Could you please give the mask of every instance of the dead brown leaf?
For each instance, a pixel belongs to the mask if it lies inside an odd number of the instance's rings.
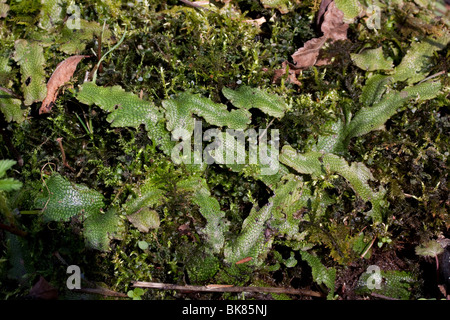
[[[316,24],[319,25],[322,23],[323,19],[323,17],[328,7],[328,5],[333,1],[331,0],[325,0],[321,1],[318,13],[317,14],[316,20]]]
[[[39,114],[46,113],[50,112],[53,104],[56,100],[58,93],[59,88],[71,79],[75,71],[78,64],[82,59],[86,57],[91,57],[86,55],[75,55],[66,59],[58,64],[55,70],[49,80],[47,84],[47,96],[43,101],[41,106],[39,110]]]
[[[50,285],[41,275],[37,283],[30,289],[29,296],[35,299],[52,300],[53,300],[58,298],[58,292],[56,288],[55,288],[51,285]]]
[[[314,38],[306,42],[303,47],[299,49],[291,56],[294,62],[296,69],[304,69],[308,68],[316,63],[319,52],[321,48],[326,41],[328,37],[323,36],[319,38]]]
[[[321,30],[325,37],[334,41],[341,40],[347,40],[347,32],[349,25],[343,22],[344,15],[342,11],[337,8],[334,1],[328,5],[327,10],[324,15],[324,19],[321,26]]]
[[[323,15],[323,20],[321,24],[321,31],[323,32],[323,36],[309,40],[291,56],[294,62],[289,64],[286,60],[282,65],[282,69],[274,70],[274,77],[273,81],[275,82],[281,77],[286,74],[286,67],[288,63],[290,67],[288,73],[288,81],[297,85],[301,84],[297,77],[301,70],[304,70],[314,65],[319,66],[326,65],[331,63],[331,57],[323,55],[323,51],[322,48],[327,41],[333,42],[335,41],[347,39],[347,32],[349,25],[343,22],[344,15],[343,12],[338,9],[333,1],[323,0],[318,15],[318,20],[319,22]]]

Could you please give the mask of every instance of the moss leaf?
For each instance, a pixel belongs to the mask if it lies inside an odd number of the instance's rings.
[[[332,298],[334,294],[336,274],[336,270],[333,268],[326,268],[321,262],[319,258],[305,251],[300,251],[303,260],[306,261],[312,270],[313,280],[320,285],[322,283],[326,285],[330,290],[329,295],[328,293],[328,298]]]
[[[102,251],[108,251],[110,248],[110,240],[114,238],[116,239],[120,239],[124,230],[123,224],[115,209],[111,208],[105,213],[98,211],[93,213],[85,220],[83,233],[88,247]]]
[[[351,54],[351,58],[358,67],[362,69],[367,71],[384,70],[389,70],[393,69],[393,61],[391,57],[386,58],[384,57],[382,47],[378,47],[380,48],[366,50],[361,53],[357,54],[353,53]]]
[[[149,232],[150,229],[156,229],[159,227],[160,223],[160,219],[158,214],[155,210],[151,210],[147,208],[143,208],[143,209],[131,215],[127,216],[128,220],[140,231],[145,233]]]
[[[73,184],[59,174],[55,173],[49,178],[48,178],[43,187],[43,192],[37,198],[35,203],[38,208],[43,208],[43,216],[46,221],[68,221],[72,216],[82,215],[88,217],[93,214],[98,214],[104,206],[103,197],[100,193],[83,185]]]
[[[24,104],[28,106],[35,102],[40,102],[45,98],[47,91],[45,83],[45,71],[44,73],[45,60],[42,47],[39,43],[21,39],[15,41],[15,48],[14,59],[20,66],[22,77],[22,88],[24,96]]]

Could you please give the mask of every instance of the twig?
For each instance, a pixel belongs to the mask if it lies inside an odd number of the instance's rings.
[[[57,138],[56,140],[58,143],[59,144],[62,155],[62,157],[63,165],[68,168],[72,171],[75,172],[75,168],[74,170],[68,163],[66,159],[66,157],[62,143],[62,138]]]
[[[417,84],[419,84],[431,79],[439,76],[447,72],[444,70],[443,70],[424,79]]]
[[[171,290],[193,291],[198,292],[234,292],[238,293],[245,292],[261,292],[283,294],[304,295],[316,297],[324,297],[324,294],[315,291],[303,289],[286,288],[278,287],[244,287],[224,285],[210,285],[204,286],[184,285],[178,285],[162,283],[151,282],[147,282],[135,281],[132,286],[135,287],[150,288],[154,289]]]
[[[258,143],[261,143],[261,140],[267,132],[268,129],[271,125],[275,119],[275,116],[270,122],[266,128],[265,128],[263,132],[258,139]]]
[[[106,56],[116,49],[116,48],[120,46],[124,40],[127,33],[127,27],[125,27],[125,29],[124,33],[118,43],[116,44],[108,51],[101,57],[98,58],[99,60],[96,66],[93,70],[92,83],[94,83],[95,84],[97,76],[97,72],[99,67]]]
[[[195,3],[187,0],[179,0],[182,2],[187,5],[204,10],[208,11],[210,10],[206,8],[201,6],[201,5]]]
[[[398,300],[400,299],[390,297],[383,295],[375,293],[371,293],[371,296],[378,298],[384,299],[387,300]]]
[[[0,87],[0,91],[2,91],[14,97],[15,98],[20,99],[21,101],[22,97],[19,96],[9,89],[2,87]]]
[[[98,72],[99,74],[103,72],[103,68],[102,67],[101,60],[100,62],[102,55],[102,40],[106,24],[106,20],[103,25],[102,32],[98,38],[98,39],[97,58],[99,62],[98,67]]]
[[[21,230],[14,226],[11,226],[0,223],[0,229],[6,230],[7,231],[11,233],[21,237],[26,237],[28,233],[22,230]]]
[[[374,238],[371,242],[369,246],[367,248],[362,254],[360,257],[361,259],[364,258],[364,257],[373,245],[376,239],[376,237],[374,237]]]
[[[95,288],[87,288],[75,289],[72,291],[77,292],[93,294],[97,294],[105,296],[122,297],[127,298],[125,297],[129,297],[125,294],[120,292],[116,292],[111,290],[99,287]]]

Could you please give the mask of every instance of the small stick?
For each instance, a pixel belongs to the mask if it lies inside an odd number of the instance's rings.
[[[282,294],[304,295],[316,297],[325,297],[322,293],[310,290],[302,289],[287,288],[277,287],[247,287],[215,285],[202,286],[188,285],[178,285],[162,283],[150,282],[145,282],[137,281],[133,283],[132,287],[137,287],[157,289],[168,290],[194,291],[197,292],[234,292],[238,293],[245,292],[262,292]]]
[[[187,0],[179,0],[182,2],[187,5],[191,6],[195,8],[199,8],[200,9],[209,11],[210,10],[204,7],[202,7],[202,6]]]
[[[0,229],[2,229],[16,235],[22,237],[26,237],[28,233],[22,230],[21,230],[14,226],[11,226],[0,223]]]
[[[101,60],[102,54],[102,45],[103,29],[102,32],[102,33],[98,38],[97,58],[99,62],[98,69],[98,74],[102,73],[103,71],[102,64],[100,60]]]
[[[105,296],[120,297],[122,297],[127,298],[128,296],[126,294],[99,287],[95,288],[87,288],[75,289],[72,291],[77,292],[92,294],[97,294]]]
[[[66,157],[64,149],[62,143],[62,139],[64,138],[57,138],[56,140],[58,143],[59,144],[62,155],[62,157],[63,165],[68,168],[72,171],[75,172],[75,171],[68,163],[66,159]]]
[[[0,90],[14,97],[15,98],[22,100],[21,99],[23,98],[21,97],[16,94],[11,90],[3,87],[0,87]]]
[[[372,240],[370,244],[367,248],[362,254],[360,257],[361,259],[364,258],[364,257],[373,245],[375,240],[376,240],[376,238],[375,236],[373,240]]]
[[[439,76],[447,72],[444,70],[443,70],[424,79],[417,84],[419,84],[426,81]]]
[[[398,300],[400,299],[390,297],[383,295],[375,293],[371,293],[371,296],[378,298],[384,299],[387,300]]]
[[[261,140],[267,132],[268,129],[272,124],[275,119],[276,118],[273,118],[268,125],[264,130],[263,132],[258,139],[258,143],[261,143]]]

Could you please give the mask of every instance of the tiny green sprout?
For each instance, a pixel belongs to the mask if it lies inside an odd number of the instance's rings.
[[[432,240],[418,246],[415,249],[416,254],[421,256],[430,257],[435,257],[443,252],[444,250],[440,244],[436,241]]]
[[[147,250],[149,248],[149,244],[145,241],[138,241],[138,245],[140,249],[145,250]]]
[[[386,242],[386,244],[390,244],[392,241],[392,239],[388,237],[382,237],[378,243],[378,247],[381,248]]]
[[[141,296],[146,292],[141,288],[136,288],[133,290],[129,290],[127,293],[128,297],[132,298],[134,300],[142,300]]]

